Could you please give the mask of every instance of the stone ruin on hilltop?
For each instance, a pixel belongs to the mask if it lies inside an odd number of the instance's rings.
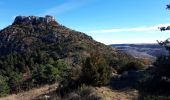
[[[52,16],[47,15],[44,17],[30,16],[17,16],[14,21],[13,24],[34,24],[43,22],[44,23],[48,24],[50,22],[55,21],[54,17]]]

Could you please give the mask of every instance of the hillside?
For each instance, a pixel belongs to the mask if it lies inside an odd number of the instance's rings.
[[[70,61],[75,61],[76,63],[76,59],[72,59],[78,55],[78,53],[82,54],[84,57],[89,56],[89,53],[96,50],[101,53],[107,56],[111,54],[113,56],[111,57],[116,57],[118,54],[116,50],[105,45],[94,40],[89,36],[81,32],[77,32],[59,24],[54,20],[52,16],[41,17],[31,16],[26,17],[24,16],[18,16],[13,23],[13,24],[4,29],[0,31],[0,55],[7,55],[11,53],[17,52],[18,53],[23,53],[28,51],[33,54],[33,51],[39,51],[37,50],[43,51],[49,55],[50,56],[52,56],[57,59],[62,59],[70,57]]]
[[[61,84],[73,85],[78,84],[77,82],[81,76],[81,72],[83,64],[86,58],[91,56],[92,54],[100,55],[102,62],[104,61],[104,64],[109,66],[109,68],[117,69],[122,65],[126,63],[130,60],[134,58],[118,51],[115,49],[98,42],[94,40],[89,36],[84,33],[75,31],[68,28],[64,26],[59,24],[52,16],[39,17],[35,16],[17,16],[12,24],[5,28],[0,31],[0,80],[2,80],[2,88],[4,88],[0,92],[4,93],[0,96],[4,96],[7,94],[12,93],[16,93],[24,90],[28,90],[34,87],[37,87],[46,84],[50,84],[57,81],[60,82],[66,82]],[[103,70],[107,66],[103,66]]]

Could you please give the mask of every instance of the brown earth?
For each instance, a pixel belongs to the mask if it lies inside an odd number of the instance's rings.
[[[38,88],[35,88],[31,90],[16,94],[8,95],[10,96],[0,98],[0,100],[37,100],[35,98],[40,95],[48,94],[50,92],[55,90],[55,88],[50,88],[54,86],[54,84],[52,85],[46,85],[42,87]]]
[[[107,87],[95,87],[94,89],[97,94],[102,97],[103,100],[136,100],[138,97],[138,91],[136,90],[131,89],[121,90],[113,90]],[[51,85],[46,85],[44,86],[39,88],[35,88],[29,91],[24,92],[17,94],[10,95],[6,97],[0,98],[0,100],[45,100],[45,94],[48,94],[50,92],[55,91],[53,87],[53,90],[49,90],[49,87],[53,86]],[[36,98],[40,96],[41,94],[41,98],[35,99]]]
[[[101,88],[97,87],[95,89],[97,93],[101,96],[103,100],[136,100],[138,97],[138,91],[136,90],[131,89],[121,90],[113,90],[107,87],[99,87]]]

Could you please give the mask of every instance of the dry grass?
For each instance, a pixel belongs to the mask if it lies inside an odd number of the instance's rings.
[[[24,92],[16,94],[8,95],[10,96],[0,98],[0,100],[36,100],[33,98],[35,98],[40,95],[47,94],[50,92],[48,91],[52,92],[50,91],[55,91],[53,90],[49,90],[49,87],[52,85],[46,85],[44,86],[39,88],[35,88],[29,91]]]
[[[132,89],[119,91],[117,90],[113,90],[107,87],[99,87],[101,88],[97,87],[95,89],[97,93],[101,96],[103,100],[133,100],[138,98],[138,91],[136,90],[130,90]]]
[[[138,98],[138,92],[139,91],[130,89],[128,90],[120,90],[122,91],[117,90],[113,90],[107,87],[97,87],[93,88],[93,93],[91,94],[95,94],[103,98],[101,99],[104,100],[133,100],[137,98]],[[34,98],[36,98],[41,95],[43,96],[44,94],[48,94],[49,92],[49,87],[50,87],[49,85],[45,85],[45,86],[38,88],[32,89],[32,90],[17,94],[14,94],[6,97],[0,98],[0,100],[37,100]],[[45,100],[44,98],[42,99],[41,97],[41,100]]]

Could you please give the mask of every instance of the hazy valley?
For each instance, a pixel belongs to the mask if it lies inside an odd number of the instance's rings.
[[[136,58],[142,58],[155,59],[160,56],[164,56],[168,55],[168,51],[163,47],[158,44],[148,44],[144,43],[146,44],[114,44],[109,46],[111,46],[118,49],[119,50],[124,52],[130,55],[131,55]]]

